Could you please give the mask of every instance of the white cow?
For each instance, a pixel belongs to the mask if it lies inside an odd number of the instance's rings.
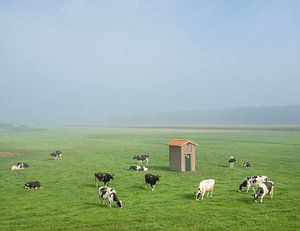
[[[200,182],[198,189],[196,193],[196,200],[199,200],[200,196],[202,201],[203,199],[203,198],[206,192],[207,192],[207,196],[208,198],[210,192],[210,196],[211,198],[213,193],[215,182],[215,180],[213,179],[207,179],[209,180],[204,180]]]

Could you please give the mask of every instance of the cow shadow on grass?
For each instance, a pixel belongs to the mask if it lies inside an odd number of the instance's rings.
[[[82,184],[83,187],[93,188],[97,189],[102,186],[104,185],[100,184],[99,183],[99,187],[96,187],[95,182],[94,184],[90,183],[88,184]]]
[[[95,202],[96,203],[89,202],[85,202],[84,205],[88,207],[102,207],[103,205],[98,202],[99,203]]]
[[[249,196],[238,198],[237,200],[243,203],[244,204],[253,204],[254,203],[253,196],[249,195]]]
[[[139,185],[134,185],[130,187],[133,191],[134,189],[134,192],[137,192],[141,190],[146,190],[145,185],[143,184]]]
[[[88,202],[84,203],[84,208],[102,208],[106,209],[106,208],[110,209],[109,205],[108,204],[106,200],[104,203],[104,204],[98,202],[92,203],[93,202]],[[113,204],[112,207],[113,208],[116,206]]]
[[[229,165],[230,164],[219,164],[216,166],[223,168],[230,168]]]
[[[195,194],[193,193],[185,193],[184,195],[183,193],[183,198],[191,200],[195,200]]]

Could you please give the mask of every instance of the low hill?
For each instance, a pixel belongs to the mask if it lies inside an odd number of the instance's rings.
[[[300,105],[291,105],[289,106],[280,106],[258,107],[239,108],[231,109],[208,110],[186,111],[177,111],[166,113],[125,115],[114,116],[109,119],[108,123],[123,124],[170,124],[174,125],[179,124],[192,124],[215,125],[300,125]]]

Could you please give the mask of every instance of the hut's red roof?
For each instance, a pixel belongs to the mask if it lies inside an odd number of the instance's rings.
[[[182,146],[188,143],[190,143],[194,145],[198,145],[190,140],[186,139],[176,139],[171,141],[167,144],[170,146]]]

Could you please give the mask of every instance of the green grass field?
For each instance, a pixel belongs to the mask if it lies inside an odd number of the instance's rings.
[[[292,127],[276,129],[268,128],[219,128],[208,129],[194,128],[59,128],[55,129],[18,131],[0,130],[0,152],[8,152],[19,153],[15,156],[0,158],[0,230],[297,230],[300,226],[299,218],[300,212],[299,194],[300,152],[300,130]],[[197,150],[196,172],[181,173],[168,170],[168,141],[176,138],[186,138],[198,143]],[[252,192],[238,192],[238,186],[247,175],[268,175],[275,184],[273,201],[266,195],[262,204],[253,202]],[[115,178],[109,185],[116,189],[125,207],[118,209],[114,204],[111,209],[106,205],[99,205],[98,192],[94,182],[94,171],[110,172],[115,174]],[[131,158],[138,153],[146,153],[150,154],[149,172],[162,175],[154,192],[144,189],[144,172],[128,171],[129,166],[137,163]],[[194,194],[200,181],[208,178],[215,178],[216,184],[213,197],[196,202]],[[43,187],[38,190],[27,190],[22,187],[27,181],[39,180]],[[30,165],[28,169],[17,171],[11,171],[10,166],[22,160]],[[63,152],[63,160],[51,160],[49,153],[57,149]],[[227,160],[230,155],[234,155],[239,162],[233,169],[228,168]],[[253,167],[246,169],[239,168],[239,163],[249,159]]]

